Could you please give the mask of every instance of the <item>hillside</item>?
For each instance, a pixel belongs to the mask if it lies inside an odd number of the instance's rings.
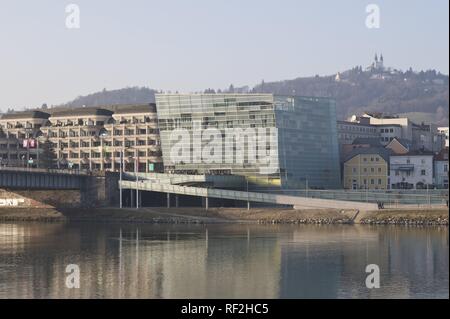
[[[337,105],[338,113],[342,119],[354,114],[360,114],[365,111],[378,112],[397,114],[402,113],[429,114],[423,118],[433,119],[433,123],[448,124],[449,87],[448,76],[441,75],[433,71],[415,73],[411,71],[405,72],[388,72],[362,71],[359,66],[349,71],[343,72],[336,80],[336,76],[303,78],[279,82],[263,83],[256,86],[252,91],[282,94],[293,94],[311,96],[323,96],[335,98]]]
[[[154,95],[156,91],[148,88],[140,87],[130,87],[121,89],[109,91],[105,89],[102,91],[91,94],[84,96],[80,96],[73,100],[61,106],[81,107],[84,106],[99,106],[106,105],[150,103],[154,102]]]
[[[360,114],[365,111],[410,115],[417,121],[433,122],[442,125],[448,125],[449,119],[449,77],[438,73],[434,70],[417,72],[411,70],[404,72],[385,68],[364,70],[359,66],[338,75],[307,77],[275,82],[263,82],[253,87],[235,88],[231,85],[228,89],[216,91],[219,92],[241,92],[270,93],[288,95],[294,94],[298,95],[330,97],[335,99],[337,104],[337,112],[339,119],[344,119],[353,114]],[[132,87],[109,91],[105,90],[85,96],[81,96],[63,106],[75,107],[120,104],[147,103],[154,102],[155,89]],[[204,91],[210,93],[216,92],[210,89]]]

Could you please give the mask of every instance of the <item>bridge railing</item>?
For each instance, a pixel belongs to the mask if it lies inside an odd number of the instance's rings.
[[[263,192],[268,192],[272,193],[313,198],[364,202],[373,203],[382,203],[394,207],[400,205],[419,205],[444,204],[448,201],[449,195],[448,190],[437,189],[431,190],[418,190],[410,191],[392,190],[388,191],[374,190],[361,191],[355,190],[338,190],[286,189],[272,189],[270,190],[260,190]]]
[[[84,175],[88,176],[95,175],[99,175],[101,174],[94,171],[85,170],[71,169],[55,169],[35,168],[13,167],[4,167],[0,166],[0,171],[19,172],[41,173],[54,174],[76,175]]]

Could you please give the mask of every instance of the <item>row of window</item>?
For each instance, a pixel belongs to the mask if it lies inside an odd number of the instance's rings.
[[[357,126],[349,125],[338,125],[338,128],[341,130],[356,131],[361,132],[365,132],[376,133],[376,128],[366,127]]]
[[[407,177],[414,176],[414,172],[410,171],[406,171],[405,174]],[[420,173],[421,176],[427,176],[427,171],[424,169],[422,169]],[[395,172],[395,176],[401,176],[400,171],[396,170]]]
[[[357,138],[372,138],[375,136],[369,135],[361,135],[343,134],[338,134],[338,138],[341,140],[344,140],[353,141]]]
[[[377,169],[373,167],[370,168],[364,167],[363,170],[364,173],[368,173],[370,169],[370,171],[371,173],[375,173],[376,170],[378,173],[382,173],[382,169],[383,168],[379,167]],[[352,171],[354,174],[358,173],[358,169],[354,167],[352,170]]]
[[[382,184],[382,179],[370,179],[370,185],[374,185],[376,184],[376,180],[378,185],[382,185],[383,183]],[[366,185],[368,184],[368,179],[363,179],[363,184]],[[355,178],[353,181],[353,184],[356,184],[357,182],[357,181]]]
[[[378,162],[379,162],[380,158],[378,157],[369,157],[371,158],[367,157],[363,157],[363,162],[368,162],[370,159],[370,162],[375,162],[373,161]]]
[[[75,131],[71,131],[67,132],[61,131],[59,133],[54,131],[49,131],[47,135],[51,138],[55,138],[80,137],[95,136],[99,133],[95,131],[81,131],[79,132]],[[114,135],[119,136],[126,135],[124,136],[135,135],[141,135],[154,134],[158,134],[158,129],[149,129],[147,132],[147,129],[140,129],[134,130],[128,129],[124,131],[122,130],[114,130]],[[21,134],[24,136],[19,135],[18,138],[25,138],[25,135]],[[104,135],[109,136],[109,132],[106,131]],[[10,134],[9,136],[15,138],[14,134]]]
[[[72,151],[69,155],[69,153],[63,153],[61,154],[61,158],[67,159],[71,158],[72,159],[78,159],[101,158],[102,154],[98,152],[92,152],[91,154],[87,153],[79,152],[81,153],[72,153]],[[123,155],[126,157],[133,157],[136,155],[140,157],[161,157],[163,153],[159,152],[151,151],[147,152],[143,151],[140,151],[136,153],[132,152],[127,152]],[[113,154],[115,158],[120,158],[121,154],[120,152],[105,152],[103,157],[107,159],[112,158]]]
[[[103,141],[103,147],[110,147],[114,145],[116,147],[124,146],[128,147],[141,146],[147,146],[145,145],[154,146],[158,146],[160,141],[156,141],[150,140],[151,141],[140,140],[136,141],[138,142],[132,141],[126,141],[114,140],[114,142],[108,141]],[[97,147],[101,147],[102,143],[99,141],[93,141],[92,143],[88,141],[81,141],[81,143],[76,142],[72,142],[68,143],[69,142],[52,143],[52,147],[57,148],[58,144],[60,149],[68,148],[77,148],[81,147],[82,148]]]

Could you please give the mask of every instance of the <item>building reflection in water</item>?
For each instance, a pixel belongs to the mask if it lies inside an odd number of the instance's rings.
[[[77,224],[11,224],[0,224],[0,298],[292,298],[323,298],[434,297],[448,297],[448,228],[422,228],[354,226],[276,226],[246,225],[151,225]],[[365,266],[372,263],[379,265],[381,270],[381,289],[369,291],[365,286]],[[70,289],[65,286],[67,264],[79,264],[81,272],[81,289]]]

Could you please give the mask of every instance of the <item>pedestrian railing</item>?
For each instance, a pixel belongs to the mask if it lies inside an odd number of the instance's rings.
[[[95,175],[99,175],[101,174],[96,172],[87,170],[69,169],[53,169],[37,168],[15,167],[8,167],[0,166],[0,171],[15,172],[19,172],[40,173],[55,174],[76,175],[84,175],[88,176]]]

